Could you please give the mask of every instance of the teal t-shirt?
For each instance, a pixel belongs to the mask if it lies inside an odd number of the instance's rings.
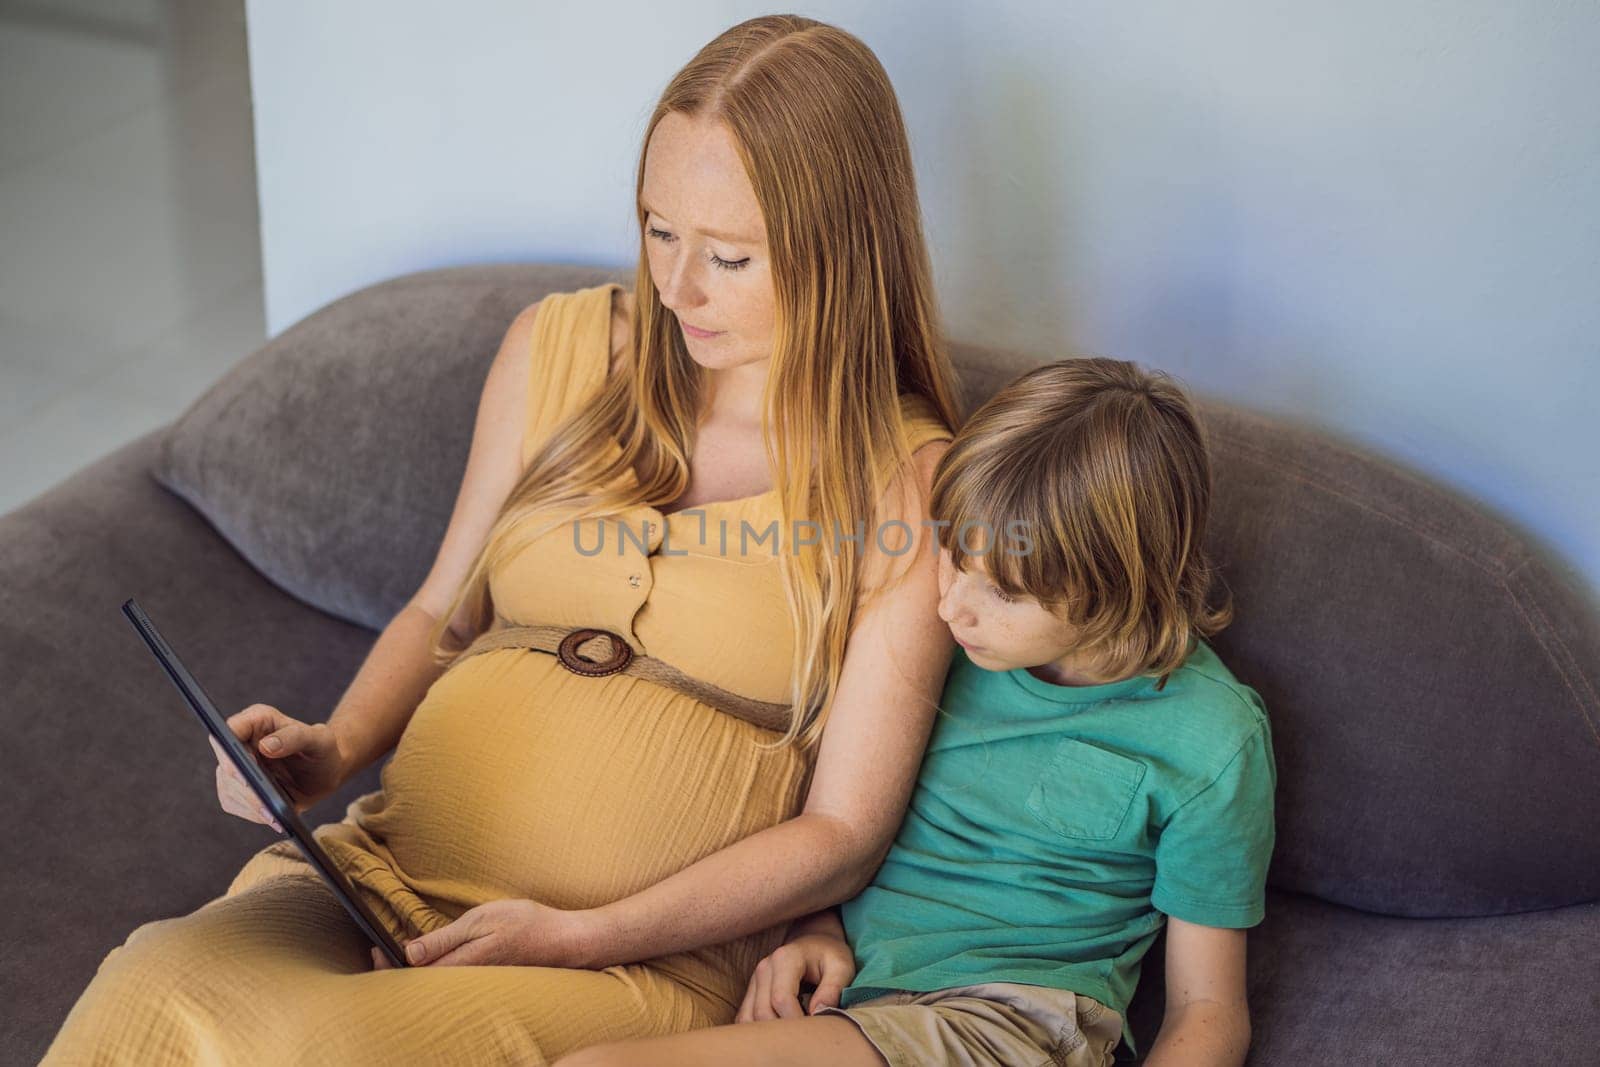
[[[895,841],[869,887],[840,907],[859,971],[840,999],[843,1008],[896,989],[925,992],[982,982],[1023,982],[1085,994],[1126,1015],[1143,957],[1168,915],[1212,927],[1251,927],[1263,919],[1265,879],[1274,840],[1273,802],[1276,780],[1269,723],[1260,695],[1234,677],[1202,639],[1159,692],[1151,675],[1096,686],[1057,686],[1023,669],[987,672],[957,648],[911,802]]]

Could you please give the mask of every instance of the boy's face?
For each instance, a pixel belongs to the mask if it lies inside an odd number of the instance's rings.
[[[967,555],[964,570],[956,569],[948,549],[939,547],[939,614],[975,665],[994,671],[1040,666],[1069,659],[1078,647],[1074,628],[1046,609],[1034,597],[1006,598],[990,580],[981,555]]]

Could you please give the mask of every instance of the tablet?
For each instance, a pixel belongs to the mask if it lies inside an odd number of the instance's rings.
[[[371,942],[378,947],[395,967],[410,966],[401,947],[370,911],[341,870],[332,861],[300,817],[292,801],[233,732],[198,682],[193,678],[134,598],[122,603],[122,611],[133,624],[191,708],[269,810]]]

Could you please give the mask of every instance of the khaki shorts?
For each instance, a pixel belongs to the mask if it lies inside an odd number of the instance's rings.
[[[838,1013],[849,1017],[892,1067],[926,1067],[935,1063],[962,1067],[1042,1067],[1109,1067],[1124,1028],[1122,1015],[1089,996],[1031,984],[996,982],[925,992],[892,992],[843,1009],[827,1005],[816,1014]]]

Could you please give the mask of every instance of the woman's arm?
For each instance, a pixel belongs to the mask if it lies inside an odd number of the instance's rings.
[[[842,923],[842,917],[836,905],[800,917],[791,922],[785,936],[785,941],[791,941],[803,936],[814,934],[823,934],[845,940],[846,936]]]
[[[343,767],[340,780],[344,782],[394,748],[413,711],[444,668],[434,664],[428,651],[428,635],[436,619],[413,601],[404,606],[383,630],[327,721],[333,731]]]
[[[1146,1060],[1146,1067],[1237,1067],[1244,1063],[1251,1037],[1246,991],[1246,930],[1196,925],[1170,916],[1167,921],[1166,978],[1166,1006],[1161,1028]]]
[[[955,643],[938,615],[937,553],[931,550],[932,531],[924,523],[933,470],[949,443],[932,441],[913,454],[919,492],[912,497],[902,477],[892,485],[883,520],[899,517],[917,534],[916,548],[897,557],[868,553],[863,586],[870,589],[894,570],[909,571],[898,585],[867,603],[851,630],[831,716],[820,741],[809,791],[801,814],[726,847],[633,895],[581,914],[576,954],[584,966],[599,967],[639,960],[733,939],[815,912],[852,897],[870,882],[899,828],[915,782]]]
[[[346,779],[380,758],[396,745],[428,687],[445,671],[430,656],[426,636],[443,613],[481,551],[501,506],[521,474],[521,448],[528,415],[527,400],[531,375],[530,361],[535,319],[542,302],[535,302],[517,315],[508,328],[482,387],[471,446],[456,503],[432,568],[411,601],[385,627],[329,719],[346,766]],[[463,642],[470,638],[464,603],[451,621],[450,630]]]

